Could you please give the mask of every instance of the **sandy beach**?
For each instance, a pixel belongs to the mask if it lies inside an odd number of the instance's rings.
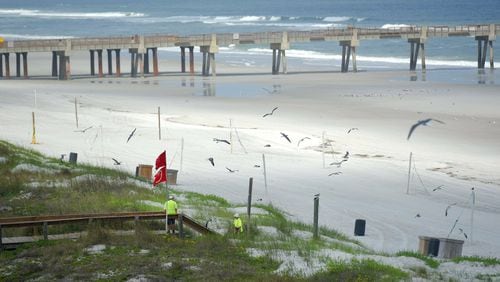
[[[355,238],[373,249],[392,253],[402,250],[418,250],[418,236],[448,237],[465,240],[463,254],[500,257],[500,176],[498,172],[500,125],[498,84],[483,84],[424,81],[419,71],[415,82],[408,71],[368,71],[345,74],[332,70],[299,69],[291,64],[287,75],[270,75],[270,70],[218,64],[218,77],[205,78],[199,75],[179,74],[179,60],[169,57],[160,64],[161,76],[140,78],[88,77],[88,54],[79,54],[72,58],[73,81],[58,81],[50,78],[50,58],[48,54],[30,56],[30,73],[35,79],[0,80],[0,138],[56,157],[71,152],[78,152],[78,161],[135,172],[137,164],[152,164],[159,153],[166,148],[170,168],[180,170],[176,189],[214,194],[242,204],[247,200],[248,177],[254,178],[254,198],[277,206],[299,221],[313,222],[313,195],[320,193],[320,223],[352,236],[355,219],[366,219],[366,236]],[[428,118],[437,119],[445,123],[431,122],[426,126],[419,126],[407,141],[408,131],[413,123]],[[36,136],[38,144],[31,145],[33,111],[36,115]],[[410,185],[407,193],[408,169],[410,151],[413,157]],[[157,107],[161,107],[161,141],[158,135]],[[123,56],[122,72],[129,70],[128,56]],[[214,138],[232,140],[232,146],[214,142]],[[340,162],[348,150],[350,158],[339,166],[329,164]],[[266,161],[267,189],[264,183],[263,154]],[[75,117],[75,97],[78,104],[78,129]],[[261,117],[275,107],[279,107],[272,116]],[[137,131],[127,144],[127,137],[135,127]],[[112,157],[122,161],[122,165],[114,166]],[[472,210],[472,191],[474,186],[475,204]],[[291,143],[281,136],[281,132],[289,136]],[[215,159],[215,167],[209,163],[208,157]],[[231,174],[226,167],[238,171]]]

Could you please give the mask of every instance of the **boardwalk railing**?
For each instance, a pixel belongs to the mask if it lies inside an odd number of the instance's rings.
[[[113,213],[91,214],[79,214],[39,216],[10,217],[6,218],[0,218],[0,250],[3,246],[3,229],[25,227],[43,227],[43,238],[47,240],[49,235],[48,228],[49,225],[57,225],[81,222],[91,222],[95,220],[112,221],[122,221],[133,220],[135,221],[149,219],[165,219],[165,214],[164,210],[159,212],[135,212]],[[200,224],[190,217],[184,214],[180,214],[178,215],[169,215],[169,218],[179,219],[180,224],[189,226],[192,229],[201,234],[214,234],[215,232]],[[180,225],[180,230],[183,230]]]

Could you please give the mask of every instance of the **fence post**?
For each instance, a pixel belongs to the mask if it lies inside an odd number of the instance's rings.
[[[179,228],[179,236],[180,238],[184,238],[183,223],[183,214],[181,213],[182,214],[178,214]]]
[[[43,234],[44,240],[48,240],[48,226],[47,222],[43,222]]]
[[[253,179],[251,176],[249,179],[249,189],[248,196],[247,213],[248,218],[247,227],[247,233],[250,233],[250,225],[251,209],[252,197]]]
[[[313,229],[313,236],[316,240],[317,239],[319,238],[318,225],[318,220],[319,214],[318,216],[319,204],[319,195],[316,195],[314,198],[314,210]]]

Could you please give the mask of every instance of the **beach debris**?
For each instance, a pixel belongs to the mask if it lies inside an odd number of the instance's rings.
[[[254,167],[256,168],[260,168],[262,166],[255,164]]]
[[[262,200],[264,199],[260,198],[255,201],[259,201],[257,202],[262,201],[264,201]]]
[[[448,205],[445,210],[445,216],[449,215],[448,214],[449,209],[453,206],[457,204],[458,203],[455,203]]]
[[[360,130],[357,128],[351,128],[347,131],[347,135],[348,134],[352,131],[356,130]]]
[[[292,143],[290,139],[287,134],[286,134],[282,132],[280,132],[281,136],[285,138],[289,143]]]
[[[114,161],[114,165],[121,165],[121,162],[114,158],[111,159]]]
[[[274,113],[278,108],[279,107],[274,107],[271,112],[264,114],[263,117],[264,118],[268,116],[275,114]]]
[[[134,128],[134,129],[130,134],[128,137],[128,138],[126,143],[130,142],[129,141],[134,135],[136,131],[136,128]]]
[[[211,218],[207,220],[205,224],[205,228],[208,228],[208,223],[211,222],[212,222],[212,218]]]
[[[439,190],[443,189],[441,188],[445,186],[444,185],[440,185],[438,186],[432,190],[433,192]]]
[[[238,170],[234,170],[227,167],[224,167],[231,173],[238,172]]]
[[[263,146],[265,147],[271,147],[271,145],[270,144],[266,144],[266,145]]]
[[[214,165],[215,167],[214,159],[212,157],[208,158],[208,159],[213,167]]]
[[[415,216],[415,218],[420,218],[421,216],[418,212]]]
[[[213,142],[214,140],[217,144],[218,143],[220,142],[225,143],[229,145],[231,144],[230,142],[224,139],[221,139],[213,138]]]
[[[306,140],[310,140],[312,138],[308,137],[305,137],[301,139],[297,142],[297,147],[299,147],[300,143]]]
[[[80,130],[75,130],[75,132],[80,132],[84,133],[88,130],[94,127],[92,126],[88,127],[84,129]]]
[[[338,162],[333,162],[329,164],[330,166],[335,165],[339,168],[341,167],[342,163],[347,161],[347,159],[344,159]]]
[[[328,176],[339,175],[343,173],[341,172],[333,172],[329,174],[328,175]]]
[[[439,120],[431,118],[427,118],[429,119],[421,120],[420,120],[411,127],[408,135],[407,140],[409,140],[413,132],[418,126],[422,125],[427,126],[427,124],[431,121],[435,121],[440,123],[445,124],[445,123]]]

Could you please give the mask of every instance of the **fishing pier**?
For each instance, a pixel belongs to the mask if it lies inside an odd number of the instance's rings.
[[[107,52],[107,75],[120,77],[123,71],[120,62],[122,50],[128,51],[130,58],[130,77],[149,75],[158,76],[160,72],[158,61],[158,47],[180,47],[180,73],[186,73],[186,50],[189,54],[189,74],[195,74],[194,50],[197,46],[202,54],[201,72],[203,76],[216,75],[216,63],[215,56],[219,51],[219,46],[224,46],[245,44],[268,45],[272,49],[271,74],[287,73],[287,61],[286,52],[295,43],[322,41],[338,41],[342,51],[341,72],[348,72],[352,61],[352,71],[357,72],[357,50],[362,40],[403,39],[410,43],[409,66],[410,71],[416,70],[419,57],[422,71],[426,69],[426,59],[425,46],[428,40],[434,40],[447,37],[473,37],[477,42],[477,69],[484,69],[488,52],[490,68],[494,68],[493,44],[500,29],[500,24],[480,24],[476,25],[444,26],[415,26],[389,29],[375,28],[334,28],[322,30],[245,33],[225,33],[184,36],[170,35],[137,35],[121,37],[69,38],[62,39],[5,41],[0,38],[0,78],[7,79],[11,78],[10,58],[15,57],[15,77],[28,79],[28,52],[52,52],[51,76],[63,80],[71,79],[71,57],[74,52],[89,51],[90,69],[88,73],[92,76],[104,77],[103,60],[103,50]]]

